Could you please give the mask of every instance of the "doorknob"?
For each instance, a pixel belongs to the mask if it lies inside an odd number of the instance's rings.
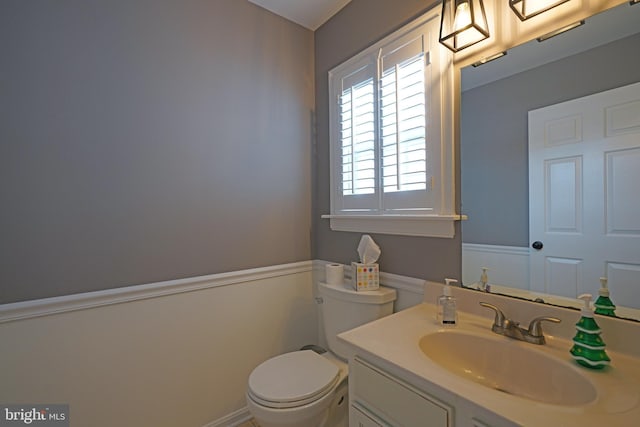
[[[534,241],[531,246],[535,249],[537,250],[541,250],[543,247],[543,243],[540,241]]]

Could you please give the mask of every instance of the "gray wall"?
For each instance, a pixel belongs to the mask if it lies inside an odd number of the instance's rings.
[[[468,243],[479,243],[499,245],[528,246],[528,168],[527,111],[640,81],[640,57],[637,53],[640,42],[640,33],[633,36],[479,87],[463,92],[461,103],[461,160],[462,182],[462,212],[470,218],[463,223],[463,242]]]
[[[361,234],[330,231],[329,220],[324,220],[319,217],[330,212],[330,198],[328,98],[328,71],[368,46],[432,7],[437,2],[421,0],[353,0],[333,18],[315,32],[316,61],[315,65],[316,85],[317,143],[315,152],[313,224],[313,254],[315,258],[345,263],[358,260],[356,250]],[[457,225],[455,239],[445,239],[395,236],[371,234],[375,241],[380,245],[382,253],[379,263],[383,271],[432,280],[442,280],[446,277],[459,277],[461,269],[461,258],[460,231]]]
[[[243,0],[2,0],[0,12],[0,303],[40,298],[310,259],[312,118],[314,106],[313,33]]]

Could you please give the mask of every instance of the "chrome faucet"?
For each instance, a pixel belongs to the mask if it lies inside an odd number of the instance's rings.
[[[505,317],[504,313],[497,307],[491,304],[484,302],[478,302],[482,306],[494,310],[495,314],[495,318],[491,329],[495,333],[526,342],[540,345],[546,342],[541,325],[542,321],[547,321],[560,324],[561,320],[557,318],[544,316],[535,318],[530,322],[528,330],[519,326],[519,323]]]

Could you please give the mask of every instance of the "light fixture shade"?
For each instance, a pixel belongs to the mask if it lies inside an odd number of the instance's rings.
[[[521,21],[523,21],[537,15],[547,11],[570,0],[509,0],[509,4],[511,8]]]
[[[453,52],[457,52],[463,49],[488,38],[489,33],[484,6],[481,0],[443,0],[440,34],[439,41]]]

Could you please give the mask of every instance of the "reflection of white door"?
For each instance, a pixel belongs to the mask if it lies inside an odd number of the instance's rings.
[[[531,249],[530,284],[532,290],[570,297],[586,292],[597,295],[599,277],[608,276],[613,301],[618,305],[640,308],[640,82],[631,85],[535,110],[529,112],[529,190],[530,240],[542,242],[542,250]]]

